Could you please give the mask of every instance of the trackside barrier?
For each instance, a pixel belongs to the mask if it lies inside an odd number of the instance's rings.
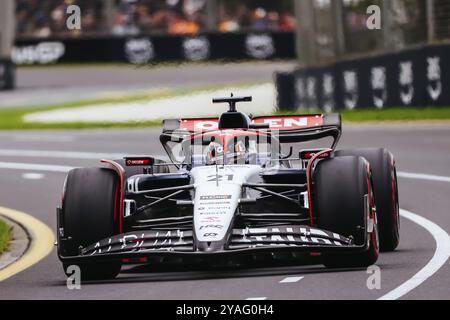
[[[138,64],[143,64],[155,62],[176,61],[231,60],[250,60],[291,59],[295,58],[295,47],[294,34],[290,32],[265,32],[261,33],[207,33],[196,36],[145,35],[129,37],[115,37],[111,36],[103,37],[74,38],[23,39],[16,41],[13,53],[13,59],[16,64],[84,63],[101,62],[126,62]]]
[[[376,108],[381,109],[391,107],[414,106],[420,107],[429,106],[441,106],[450,105],[450,45],[437,45],[410,50],[406,50],[402,52],[339,62],[328,66],[298,69],[288,74],[277,74],[276,81],[278,96],[278,109],[283,110],[295,110],[299,108],[316,108],[328,111],[343,109],[368,108]]]
[[[0,90],[10,90],[14,88],[15,86],[15,67],[11,60],[5,59],[0,59]]]

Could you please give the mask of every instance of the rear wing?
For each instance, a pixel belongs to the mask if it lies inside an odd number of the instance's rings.
[[[255,130],[264,131],[278,136],[280,142],[291,143],[302,142],[319,139],[326,137],[332,137],[334,140],[332,148],[335,148],[341,135],[342,123],[340,114],[329,114],[325,115],[317,114],[313,115],[302,115],[268,116],[256,117],[252,118],[248,130]],[[172,119],[163,121],[163,133],[161,137],[161,142],[167,141],[168,137],[172,141],[178,137],[181,140],[189,135],[218,130],[219,126],[219,118],[194,118],[192,119]]]

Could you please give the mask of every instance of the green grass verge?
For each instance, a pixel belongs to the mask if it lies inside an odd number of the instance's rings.
[[[342,112],[343,120],[349,122],[359,122],[398,121],[402,121],[406,122],[411,121],[417,122],[418,121],[427,121],[450,120],[450,106],[448,107],[437,107],[415,108],[407,108],[403,107],[389,108],[380,110],[368,109],[345,111]]]
[[[156,122],[122,123],[57,123],[53,124],[41,123],[35,123],[25,122],[23,119],[25,115],[37,112],[42,112],[60,109],[77,108],[94,105],[121,103],[148,101],[153,99],[162,98],[173,96],[182,93],[167,90],[157,92],[132,96],[119,97],[115,98],[86,100],[49,106],[40,106],[24,108],[12,108],[0,109],[0,130],[22,130],[45,129],[72,129],[95,128],[123,127],[146,126],[153,126],[161,123],[160,121]]]
[[[39,123],[25,122],[23,119],[25,115],[38,112],[42,112],[60,109],[66,109],[79,108],[104,104],[129,103],[143,101],[149,101],[162,98],[167,98],[223,89],[228,89],[225,87],[216,85],[206,86],[207,87],[188,89],[164,89],[152,92],[135,95],[130,95],[112,98],[87,100],[48,106],[40,106],[17,108],[10,108],[0,109],[0,130],[24,130],[47,129],[79,129],[102,128],[139,128],[160,126],[163,120],[128,122],[91,122],[87,123],[83,122],[57,123]],[[255,82],[253,83],[236,83],[229,88],[244,88],[265,83],[263,82]]]
[[[1,220],[0,221],[0,254],[2,254],[7,248],[10,240],[11,234],[11,227]]]
[[[446,121],[450,121],[450,106],[446,107],[426,107],[422,108],[402,107],[388,108],[379,110],[377,109],[365,109],[349,110],[335,111],[341,114],[344,122],[403,122]],[[293,112],[277,112],[277,114],[312,114],[323,113],[319,110],[301,110]]]
[[[24,130],[47,129],[79,129],[102,128],[139,128],[160,126],[162,120],[135,122],[121,122],[117,123],[103,122],[86,123],[84,122],[62,123],[38,123],[24,122],[23,119],[25,115],[36,112],[49,111],[58,109],[77,108],[94,105],[148,101],[160,98],[167,98],[220,89],[224,89],[224,87],[214,86],[192,89],[164,89],[157,91],[153,91],[136,95],[129,95],[120,97],[86,100],[56,105],[18,108],[12,108],[0,109],[0,130]],[[372,109],[344,110],[339,112],[342,114],[344,122],[399,122],[450,121],[450,106],[444,107],[410,108],[404,107],[388,108],[380,110]],[[320,113],[319,110],[301,110],[293,112],[287,112],[287,114],[310,113]],[[243,88],[262,83],[239,83],[232,86]],[[286,112],[281,112],[277,114],[286,114]]]

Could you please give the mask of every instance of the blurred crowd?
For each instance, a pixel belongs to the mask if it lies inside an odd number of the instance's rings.
[[[235,32],[241,30],[271,30],[294,31],[295,27],[295,19],[292,10],[285,10],[267,9],[261,6],[254,8],[248,7],[243,3],[239,5],[234,10],[230,10],[223,1],[219,8],[219,17],[218,30],[221,32]]]
[[[143,33],[196,34],[204,30],[224,32],[234,32],[252,30],[270,30],[293,31],[295,27],[295,19],[292,8],[292,0],[271,1],[263,0],[245,0],[241,1],[225,0],[217,0],[217,5],[214,9],[215,15],[208,14],[207,0],[16,0],[17,36],[40,37],[95,34],[133,35]],[[67,30],[66,23],[67,16],[66,11],[69,5],[78,5],[81,9],[81,30]]]
[[[116,35],[128,34],[149,33],[195,34],[205,27],[205,22],[206,18],[205,7],[206,0],[190,0],[186,1],[174,0],[142,0],[138,1],[120,1],[117,6],[117,10],[114,20],[114,25],[111,31]]]
[[[102,13],[102,5],[101,1],[77,0],[16,0],[16,31],[18,36],[43,37],[48,37],[54,35],[59,35],[67,33],[78,34],[85,30],[88,31],[94,31],[101,30],[103,26]],[[79,5],[82,9],[81,11],[82,31],[70,31],[66,26],[67,16],[67,7],[73,4]]]

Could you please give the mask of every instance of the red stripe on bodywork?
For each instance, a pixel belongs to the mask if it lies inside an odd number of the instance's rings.
[[[311,226],[313,226],[314,218],[313,220],[312,190],[312,181],[311,177],[312,171],[312,167],[315,161],[320,158],[323,154],[333,152],[333,150],[331,149],[327,149],[322,151],[315,154],[308,163],[307,170],[307,189],[308,193],[309,213]]]
[[[397,198],[396,183],[395,178],[396,180],[395,173],[395,162],[392,158],[391,167],[391,181],[393,208],[393,212],[392,212],[394,217],[395,227],[397,227],[398,221],[397,202],[398,201]]]
[[[119,184],[117,184],[115,188],[114,201],[114,221],[117,221],[117,217],[119,213],[118,214],[117,208],[118,198]]]
[[[374,222],[374,229],[371,234],[371,238],[374,254],[377,258],[379,254],[379,249],[377,245],[377,237],[378,235],[376,233],[378,229],[378,223],[376,213],[374,212],[375,202],[374,195],[372,187],[372,181],[370,178],[372,173],[371,172],[370,162],[367,162],[366,166],[367,174],[367,178],[368,194],[369,200],[368,198],[370,209],[369,207],[370,213],[369,211],[370,218],[372,218]]]
[[[119,233],[122,233],[122,214],[123,210],[124,190],[125,171],[124,169],[121,165],[114,161],[110,160],[101,160],[101,162],[110,165],[115,172],[119,175]]]

